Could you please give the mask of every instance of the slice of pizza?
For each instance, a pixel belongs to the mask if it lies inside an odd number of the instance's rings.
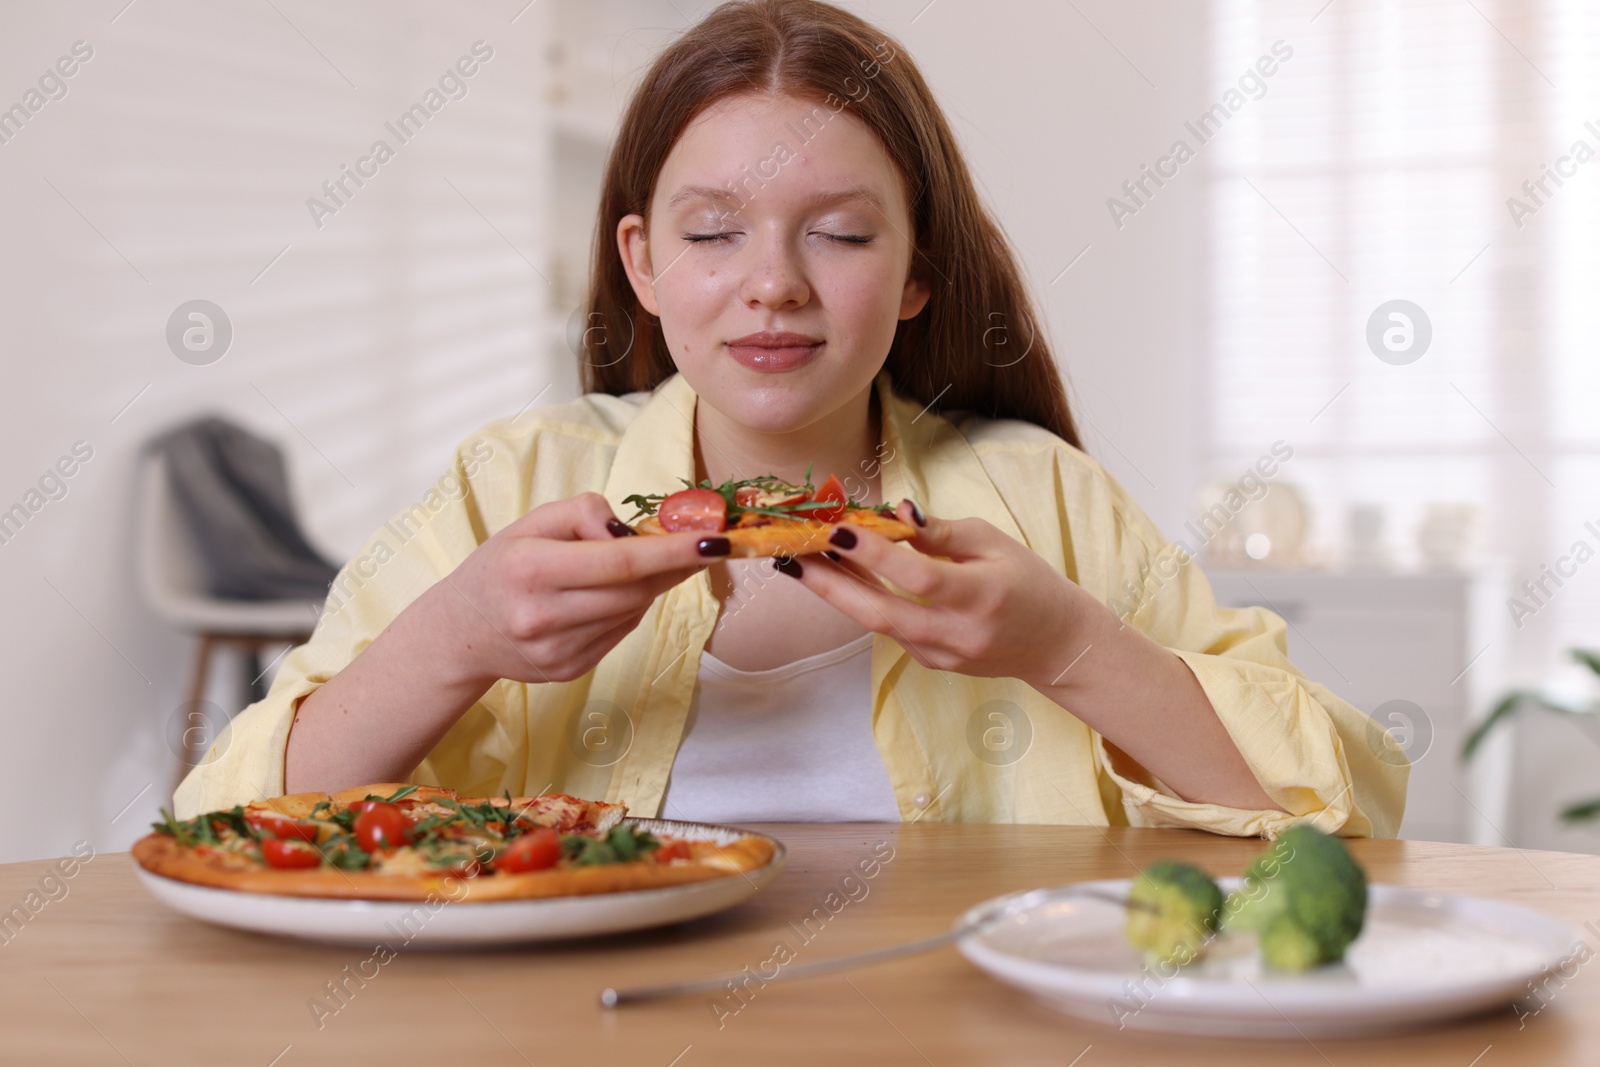
[[[757,869],[773,860],[773,841],[757,835],[710,838],[675,837],[647,831],[625,820],[626,806],[553,793],[532,797],[463,798],[447,788],[386,783],[330,793],[306,793],[268,799],[179,821],[168,814],[131,848],[136,862],[156,875],[210,887],[279,895],[417,901],[444,894],[453,900],[490,901],[581,895],[643,889],[725,877]]]
[[[718,532],[729,539],[732,557],[794,557],[828,550],[830,537],[840,522],[849,522],[894,541],[910,540],[918,531],[897,518],[894,510],[886,505],[870,508],[850,497],[836,475],[830,475],[819,488],[811,483],[809,466],[804,484],[796,485],[770,475],[741,480],[731,480],[713,488],[709,480],[669,494],[634,494],[623,500],[639,509],[628,523],[640,534],[697,531]]]

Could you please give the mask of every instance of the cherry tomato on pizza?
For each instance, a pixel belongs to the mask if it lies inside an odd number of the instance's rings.
[[[804,514],[808,518],[824,522],[835,522],[846,512],[849,498],[838,476],[831,474],[811,497],[813,501],[821,502],[830,501],[837,502],[837,506],[832,508],[824,508],[808,509]]]
[[[397,805],[385,802],[364,802],[367,806],[356,817],[353,827],[356,844],[369,853],[410,844],[412,823]]]
[[[498,870],[511,873],[519,873],[546,869],[555,865],[562,856],[561,835],[553,829],[542,827],[519,836],[502,852],[495,857],[493,865]]]
[[[783,489],[771,490],[755,485],[744,485],[737,488],[734,495],[735,503],[742,508],[769,508],[782,507],[803,502],[807,499],[807,491],[802,487],[790,487]]]
[[[690,859],[690,852],[688,842],[682,839],[674,839],[663,843],[652,852],[652,858],[657,862],[663,863],[678,859]]]
[[[721,531],[727,527],[727,501],[721,494],[712,490],[693,488],[669,494],[660,504],[657,515],[663,529],[669,532],[692,530]]]
[[[298,821],[274,812],[248,810],[244,817],[247,823],[257,834],[286,840],[295,839],[313,843],[317,841],[318,831],[316,826]]]
[[[276,869],[302,869],[318,867],[322,861],[321,853],[304,841],[295,839],[264,838],[260,844],[263,859],[268,867]]]

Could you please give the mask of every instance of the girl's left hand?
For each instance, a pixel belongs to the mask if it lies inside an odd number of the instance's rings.
[[[979,517],[947,521],[928,517],[924,526],[915,504],[903,499],[896,517],[918,530],[910,553],[878,534],[844,522],[830,544],[838,562],[814,554],[777,568],[799,581],[864,628],[893,637],[919,663],[928,668],[984,677],[1015,677],[1038,687],[1054,686],[1076,655],[1071,636],[1091,610],[1104,607],[1032,550]],[[878,580],[881,576],[918,600],[895,594]]]

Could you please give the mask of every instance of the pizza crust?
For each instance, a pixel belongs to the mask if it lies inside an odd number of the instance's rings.
[[[740,516],[738,524],[719,534],[728,538],[732,546],[729,556],[737,558],[794,557],[822,552],[830,548],[829,538],[840,523],[846,522],[877,534],[891,541],[903,541],[916,537],[917,531],[910,525],[871,509],[850,509],[837,522],[827,523],[814,520],[747,514]],[[633,526],[639,534],[666,534],[656,516],[647,516]]]

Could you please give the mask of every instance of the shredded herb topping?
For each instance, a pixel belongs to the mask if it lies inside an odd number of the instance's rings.
[[[711,490],[723,497],[727,507],[727,522],[730,527],[745,513],[791,518],[804,518],[807,511],[839,508],[840,502],[833,500],[812,500],[817,488],[812,482],[812,465],[808,464],[804,483],[798,485],[787,482],[770,474],[742,480],[729,480],[714,486],[709,479],[703,479],[698,485],[680,478],[686,488]],[[754,488],[768,493],[791,495],[804,494],[804,499],[795,503],[758,506],[747,506],[737,503],[737,493],[742,488]],[[624,498],[623,503],[634,505],[638,511],[626,521],[630,524],[647,515],[655,515],[661,503],[672,494],[657,493],[653,494],[634,494]],[[843,503],[850,509],[865,509],[866,505],[852,496]]]
[[[322,866],[348,870],[366,870],[377,866],[381,857],[363,849],[358,843],[353,828],[359,813],[350,809],[338,810],[328,801],[322,801],[303,820],[267,814],[254,825],[246,819],[243,805],[181,821],[163,808],[152,828],[183,846],[211,846],[234,851],[261,860],[260,842],[275,837],[269,826],[275,817],[316,829],[314,847],[320,855]],[[424,813],[411,822],[411,846],[429,866],[471,875],[493,870],[494,860],[517,838],[543,827],[523,818],[512,806],[513,798],[506,791],[503,804],[487,800],[470,804],[446,797],[429,802],[450,811]],[[657,837],[626,824],[613,827],[604,837],[577,833],[561,834],[562,864],[576,866],[628,862],[641,859],[661,845]],[[364,799],[392,803],[408,798],[418,787],[409,784],[386,797],[370,794]]]

